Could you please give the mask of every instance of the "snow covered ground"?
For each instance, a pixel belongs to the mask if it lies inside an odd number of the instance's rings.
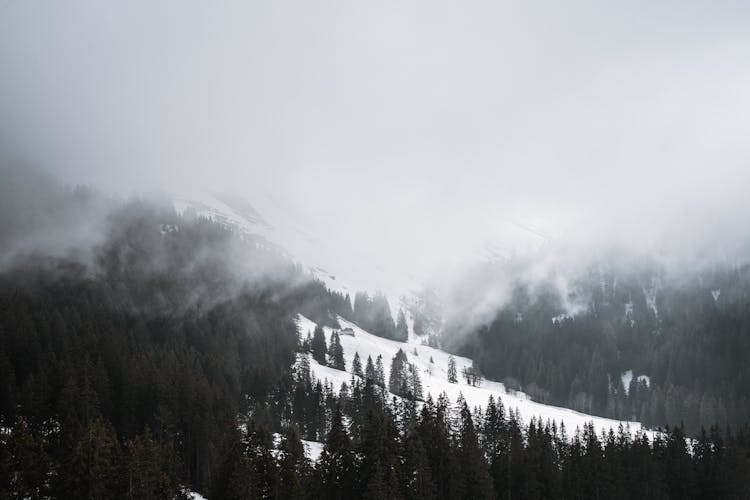
[[[354,296],[358,290],[380,291],[387,296],[394,318],[397,314],[403,296],[422,287],[422,282],[404,270],[396,270],[373,260],[373,255],[365,252],[366,248],[351,242],[344,247],[326,238],[320,236],[321,228],[303,214],[293,209],[291,205],[282,203],[261,193],[252,193],[252,205],[241,196],[200,193],[182,193],[173,197],[173,206],[180,215],[192,210],[198,216],[209,218],[224,225],[241,234],[250,234],[261,237],[271,246],[284,255],[300,263],[313,275],[325,283],[329,289]]]
[[[323,443],[316,442],[314,441],[302,440],[306,452],[306,456],[313,461],[317,461],[322,453],[324,447]]]
[[[630,384],[633,378],[633,370],[628,370],[622,373],[621,377],[626,395],[629,391]],[[650,386],[650,377],[646,375],[639,375],[637,378],[637,382],[645,382],[647,386]]]
[[[586,424],[592,421],[598,433],[611,428],[616,431],[621,421],[585,414],[569,409],[534,402],[523,392],[506,391],[504,384],[484,379],[479,387],[469,386],[461,376],[464,367],[469,367],[473,364],[469,358],[455,357],[459,380],[455,385],[447,381],[447,368],[450,355],[444,351],[419,344],[419,339],[413,339],[406,343],[389,340],[370,334],[349,321],[339,318],[342,328],[352,328],[355,336],[339,335],[344,352],[347,372],[320,365],[310,357],[311,370],[316,377],[322,380],[327,379],[338,389],[343,381],[349,383],[351,376],[351,365],[354,355],[358,352],[364,368],[368,355],[375,361],[378,355],[382,355],[386,381],[388,380],[391,361],[398,349],[403,349],[409,361],[417,366],[422,381],[425,398],[430,393],[435,400],[441,392],[445,392],[453,403],[461,393],[470,407],[484,407],[490,395],[502,401],[506,409],[518,409],[524,422],[528,423],[532,417],[564,424],[569,435]],[[297,320],[298,330],[303,337],[314,330],[316,323],[300,315]],[[621,422],[634,432],[641,430],[641,424],[637,422]],[[324,327],[327,342],[331,341],[332,328]]]

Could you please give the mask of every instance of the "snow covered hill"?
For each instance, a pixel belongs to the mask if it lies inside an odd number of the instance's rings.
[[[320,235],[324,230],[316,227],[315,223],[289,206],[261,194],[254,194],[252,203],[241,197],[230,195],[197,193],[174,195],[173,204],[178,213],[183,214],[189,211],[223,224],[235,231],[260,237],[271,247],[300,264],[314,276],[324,282],[329,289],[348,294],[353,298],[356,291],[365,290],[371,293],[377,291],[384,293],[388,299],[394,318],[402,304],[402,298],[423,287],[421,281],[407,271],[394,269],[373,259],[372,254],[364,254],[366,246],[354,240],[343,246]]]
[[[378,355],[382,356],[386,380],[388,380],[391,360],[399,349],[403,349],[411,363],[415,364],[421,377],[425,398],[428,393],[435,398],[444,391],[454,403],[461,393],[470,407],[484,407],[490,395],[501,400],[507,409],[518,409],[524,422],[528,423],[531,418],[554,421],[559,424],[563,422],[569,435],[589,422],[593,422],[598,432],[611,429],[616,430],[621,423],[635,433],[642,428],[639,422],[624,422],[585,414],[569,409],[534,402],[524,393],[507,390],[502,383],[484,379],[478,387],[470,386],[460,375],[464,367],[472,367],[472,360],[464,357],[455,357],[459,380],[457,384],[449,383],[447,379],[447,368],[450,355],[443,351],[420,344],[418,339],[403,343],[382,338],[369,333],[343,318],[339,318],[342,329],[351,328],[355,335],[340,335],[341,344],[344,350],[347,372],[320,365],[310,357],[311,370],[317,379],[326,380],[332,383],[335,389],[339,389],[343,382],[349,383],[351,376],[351,366],[355,353],[359,353],[363,366],[370,355],[374,363]],[[314,322],[300,315],[297,319],[298,330],[301,336],[306,336],[308,332],[312,333],[316,326]],[[327,343],[331,341],[332,328],[324,327]]]
[[[356,290],[383,291],[388,299],[395,317],[399,308],[416,299],[415,291],[423,286],[416,278],[363,259],[359,261],[356,242],[346,248],[331,248],[330,242],[316,236],[311,224],[300,214],[290,213],[288,207],[259,195],[254,197],[252,205],[243,198],[232,196],[202,194],[174,197],[174,206],[179,213],[193,211],[197,214],[225,224],[238,232],[260,236],[276,249],[301,264],[333,290],[348,293],[353,297]],[[455,357],[460,380],[455,384],[447,382],[448,353],[422,344],[422,339],[414,336],[412,318],[408,317],[409,329],[409,342],[404,343],[388,340],[371,334],[342,318],[338,318],[342,328],[352,328],[354,336],[340,335],[348,371],[355,353],[359,353],[363,366],[370,355],[374,361],[382,355],[387,381],[391,360],[399,349],[403,349],[411,363],[415,364],[419,371],[425,396],[429,393],[435,398],[444,391],[454,403],[461,393],[471,407],[485,405],[490,395],[501,399],[507,409],[517,409],[526,423],[533,417],[564,423],[569,433],[591,421],[599,431],[618,427],[620,421],[584,414],[573,410],[533,402],[525,393],[509,390],[500,382],[483,380],[479,387],[470,386],[460,375],[464,367],[473,365],[469,358]],[[349,382],[352,374],[321,365],[310,359],[310,367],[317,378],[329,380],[338,390],[342,382]],[[297,326],[301,335],[314,331],[315,323],[300,315]],[[642,428],[639,422],[622,422],[634,432]],[[328,343],[333,329],[324,327]],[[309,447],[319,452],[317,443],[308,443]]]

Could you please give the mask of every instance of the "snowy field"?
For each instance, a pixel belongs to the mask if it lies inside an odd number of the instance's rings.
[[[558,425],[563,422],[569,436],[577,429],[592,421],[598,433],[612,429],[616,430],[621,423],[635,433],[642,428],[639,422],[626,422],[585,414],[569,409],[534,402],[525,394],[521,392],[507,391],[502,383],[484,379],[479,387],[470,386],[462,376],[463,367],[471,367],[472,359],[454,356],[460,381],[455,384],[447,382],[447,372],[449,353],[420,344],[418,339],[413,339],[406,343],[389,340],[371,334],[342,318],[338,318],[342,328],[352,328],[355,336],[339,335],[344,352],[347,372],[320,365],[310,357],[310,367],[315,377],[332,382],[336,390],[345,382],[349,383],[351,376],[351,364],[356,351],[359,355],[364,369],[368,355],[375,361],[378,355],[382,355],[386,381],[388,380],[391,360],[399,349],[403,349],[411,363],[415,364],[419,371],[425,397],[430,393],[435,400],[441,392],[445,392],[453,404],[461,393],[471,408],[478,406],[484,408],[490,395],[501,400],[506,409],[518,409],[525,424],[532,418],[540,418],[544,421],[555,421]],[[304,339],[308,331],[312,333],[317,324],[303,316],[299,315],[297,319],[298,330]],[[332,328],[324,327],[327,343],[331,340]]]

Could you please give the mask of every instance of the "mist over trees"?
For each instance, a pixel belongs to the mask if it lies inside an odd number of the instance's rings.
[[[494,378],[517,376],[522,388],[543,401],[566,396],[575,408],[640,416],[659,410],[651,423],[697,415],[652,437],[621,430],[597,437],[592,426],[574,430],[535,420],[524,423],[516,413],[491,399],[484,409],[424,393],[419,374],[403,348],[395,354],[387,381],[382,357],[353,361],[351,381],[338,388],[311,375],[309,358],[345,371],[337,316],[353,320],[357,314],[397,335],[402,314],[394,324],[385,296],[358,294],[350,313],[347,296],[330,291],[289,260],[250,235],[237,234],[219,222],[176,213],[170,206],[149,200],[107,200],[105,231],[60,252],[47,242],[32,254],[4,246],[0,287],[0,496],[31,498],[182,498],[185,486],[214,498],[526,498],[533,497],[742,498],[748,495],[748,429],[739,424],[746,373],[738,363],[745,350],[746,269],[704,277],[702,287],[722,292],[705,296],[676,287],[636,295],[641,283],[628,287],[622,280],[593,298],[594,313],[563,317],[556,296],[518,293],[512,307],[499,312],[494,322],[454,350],[474,354],[477,366],[458,375],[453,357],[449,360],[448,377],[457,384],[459,375],[478,385],[481,371]],[[81,205],[81,192],[52,183],[43,188],[54,192],[44,210]],[[319,322],[316,329],[299,337],[294,319],[300,311]],[[307,459],[302,439],[325,443],[317,464]],[[680,366],[701,370],[721,362],[728,365],[704,376],[714,387]],[[635,373],[626,393],[618,376],[626,367]],[[619,293],[634,303],[620,317]],[[652,357],[636,363],[644,345],[653,349]],[[108,199],[88,190],[85,200]],[[322,325],[334,329],[328,343]],[[29,236],[45,227],[27,227]],[[648,373],[650,385],[636,376]]]
[[[353,319],[359,326],[373,334],[392,340],[406,341],[408,337],[408,328],[405,321],[405,316],[399,323],[398,329],[392,317],[390,306],[386,297],[380,292],[376,292],[371,298],[367,292],[356,292],[353,307]]]
[[[720,265],[672,275],[654,265],[641,265],[637,267],[591,270],[577,279],[563,296],[552,282],[543,281],[534,286],[517,284],[510,298],[485,325],[466,335],[451,335],[461,324],[447,325],[442,338],[447,349],[473,358],[478,368],[489,378],[506,381],[510,387],[523,390],[539,401],[571,407],[581,411],[622,419],[637,420],[650,426],[685,425],[687,432],[698,433],[701,427],[716,424],[737,426],[747,422],[750,411],[750,369],[746,359],[750,349],[750,265]],[[629,371],[633,375],[629,380],[622,375]],[[571,302],[578,306],[569,313]]]
[[[161,499],[181,483],[208,490],[225,456],[224,446],[238,415],[252,411],[260,420],[270,394],[289,374],[299,343],[294,317],[305,308],[318,318],[333,318],[343,298],[321,287],[292,262],[268,249],[250,236],[236,234],[219,223],[175,213],[173,208],[146,200],[88,202],[107,199],[91,191],[71,190],[53,182],[34,184],[33,180],[15,183],[27,187],[4,200],[10,210],[1,214],[4,244],[0,283],[0,425],[18,430],[9,443],[3,436],[3,450],[30,433],[30,451],[39,455],[38,467],[52,469],[58,478],[43,486],[56,497],[111,497],[111,491],[149,491]],[[60,252],[48,233],[35,252],[17,253],[12,240],[20,203],[58,214],[74,213],[83,220],[62,218],[76,226],[87,225],[85,208],[109,207],[103,232]],[[26,224],[27,237],[47,228],[32,213]],[[99,476],[94,485],[75,478],[79,475]],[[3,472],[28,466],[3,462]],[[148,457],[151,469],[143,470],[138,457]],[[341,362],[341,353],[334,350],[334,362]],[[28,195],[38,198],[38,206],[30,202]],[[21,460],[21,455],[12,452],[11,460]],[[31,478],[32,470],[24,470],[24,477]],[[92,455],[101,462],[88,463]]]

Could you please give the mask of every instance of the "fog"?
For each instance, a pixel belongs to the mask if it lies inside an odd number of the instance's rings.
[[[32,2],[0,1],[0,158],[3,163],[43,169],[70,184],[88,184],[123,195],[146,190],[229,190],[253,201],[260,193],[278,200],[336,255],[346,245],[356,247],[357,260],[427,277],[473,257],[488,244],[502,255],[584,256],[617,246],[681,261],[744,255],[748,239],[750,131],[750,6],[745,2],[466,2],[126,2]]]

